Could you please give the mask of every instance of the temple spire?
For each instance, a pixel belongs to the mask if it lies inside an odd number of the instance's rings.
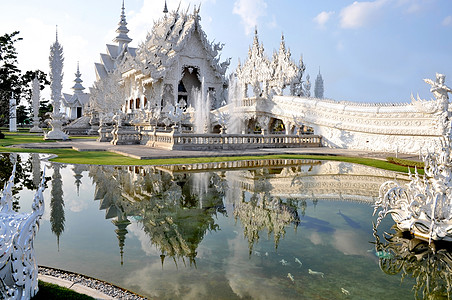
[[[164,6],[163,13],[166,13],[164,14],[168,13],[168,10],[166,0],[165,1]]]
[[[74,80],[75,84],[72,88],[73,89],[75,94],[83,93],[84,88],[81,83],[84,81],[81,78],[81,74],[79,70],[79,62],[77,62],[77,72],[75,73],[76,79]]]
[[[315,98],[324,98],[324,82],[322,76],[320,72],[320,65],[319,68],[319,73],[317,76],[315,83],[314,94]]]
[[[132,40],[132,39],[128,37],[127,33],[129,32],[127,25],[125,13],[124,0],[123,0],[120,18],[120,22],[118,23],[118,27],[116,31],[118,34],[113,41],[119,43],[118,56],[122,51]]]

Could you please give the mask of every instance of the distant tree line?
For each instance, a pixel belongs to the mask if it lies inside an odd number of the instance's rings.
[[[15,44],[23,39],[18,36],[20,31],[15,31],[10,34],[6,33],[0,37],[0,127],[9,125],[10,107],[10,99],[15,99],[17,107],[16,114],[18,125],[25,125],[31,118],[32,86],[32,82],[35,77],[39,80],[40,90],[44,90],[45,86],[51,84],[47,78],[47,74],[40,70],[22,72],[18,67],[17,53]],[[46,112],[52,111],[52,107],[48,100],[40,100],[40,109],[39,116],[43,119]],[[28,105],[19,105],[21,99],[25,100]]]

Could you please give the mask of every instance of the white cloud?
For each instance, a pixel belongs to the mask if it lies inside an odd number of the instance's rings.
[[[334,11],[326,12],[327,11],[323,11],[317,15],[313,20],[316,23],[321,27],[324,27],[327,22],[334,13]]]
[[[234,4],[233,13],[240,16],[245,29],[245,33],[248,35],[251,33],[258,22],[258,18],[266,15],[267,3],[263,0],[237,0]]]
[[[376,0],[372,2],[360,2],[356,1],[352,4],[342,9],[340,13],[340,24],[342,28],[358,28],[368,24],[371,20],[375,19],[378,14],[381,10],[384,5],[389,1],[387,0]]]
[[[278,27],[278,24],[276,20],[276,18],[273,14],[272,18],[271,23],[270,21],[267,25],[269,29],[270,28],[273,29]]]
[[[405,12],[409,14],[411,14],[421,11],[422,9],[421,5],[417,4],[418,3],[414,3],[410,5],[406,8]]]
[[[396,4],[398,6],[403,8],[403,12],[407,14],[412,14],[421,12],[425,10],[425,8],[431,5],[432,0],[398,0]]]
[[[442,25],[445,26],[451,26],[452,24],[452,15],[448,15],[450,16],[445,17],[442,22]]]

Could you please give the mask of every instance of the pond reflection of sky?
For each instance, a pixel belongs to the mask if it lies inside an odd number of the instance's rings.
[[[38,264],[77,272],[113,283],[143,295],[163,299],[400,299],[413,298],[414,279],[387,275],[380,270],[373,242],[372,227],[372,208],[369,201],[378,194],[377,186],[389,178],[370,176],[377,173],[374,169],[334,162],[307,164],[285,168],[221,171],[201,174],[191,173],[173,173],[161,169],[149,168],[107,167],[60,165],[45,162],[47,175],[51,179],[45,192],[45,212],[35,244]],[[21,211],[28,211],[33,194],[24,188],[19,194]],[[380,231],[390,231],[391,219],[386,217]],[[51,182],[59,182],[55,172],[61,174],[61,187],[53,187]],[[366,189],[352,195],[362,185]],[[55,215],[61,210],[65,217]]]

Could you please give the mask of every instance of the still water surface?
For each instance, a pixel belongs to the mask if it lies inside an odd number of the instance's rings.
[[[35,243],[37,262],[42,265],[80,273],[113,283],[150,298],[165,299],[413,299],[415,281],[409,276],[401,282],[401,274],[388,275],[381,270],[372,227],[372,203],[378,196],[378,188],[383,182],[398,176],[393,173],[341,162],[302,161],[288,166],[213,171],[209,172],[176,172],[167,167],[118,167],[67,165],[38,161],[35,155],[21,155],[17,157],[22,167],[23,182],[36,180],[37,174],[45,167],[48,180],[45,196],[45,211]],[[18,192],[20,211],[29,211],[33,194],[30,182]],[[388,216],[379,227],[379,232],[391,231],[392,221]]]

